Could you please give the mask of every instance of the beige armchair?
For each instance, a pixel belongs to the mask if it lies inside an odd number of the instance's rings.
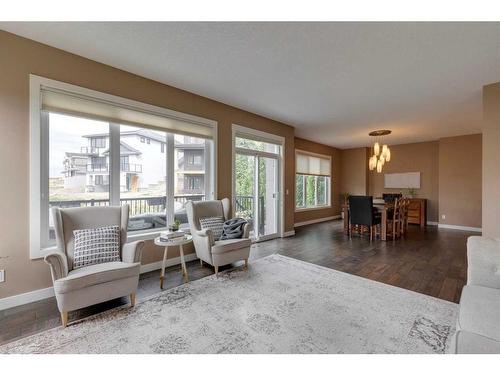
[[[129,214],[128,204],[120,207],[88,207],[63,209],[59,208],[52,208],[57,246],[57,251],[45,256],[44,260],[50,266],[56,298],[62,321],[62,325],[66,327],[68,320],[68,312],[123,296],[130,296],[131,305],[134,306],[140,271],[140,263],[144,241],[126,243]],[[96,264],[80,268],[73,269],[74,251],[74,243],[73,230],[88,229],[116,225],[120,226],[121,261]]]
[[[211,230],[201,229],[200,218],[209,217],[221,217],[225,220],[229,220],[230,204],[229,199],[225,198],[221,200],[205,201],[189,201],[186,205],[186,210],[188,219],[197,257],[202,261],[214,266],[216,276],[218,273],[218,267],[229,264],[236,261],[245,260],[245,268],[248,264],[251,243],[249,236],[249,225],[245,224],[243,238],[239,239],[219,240],[215,241]]]

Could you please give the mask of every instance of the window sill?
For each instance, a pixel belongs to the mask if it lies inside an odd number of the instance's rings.
[[[309,207],[299,208],[295,208],[295,212],[303,212],[319,210],[330,209],[332,208],[332,205],[327,205],[329,206],[319,206]]]
[[[150,232],[137,233],[129,232],[127,234],[127,242],[129,242],[141,240],[151,240],[159,236],[161,232],[167,230],[167,228],[164,228],[166,229]]]

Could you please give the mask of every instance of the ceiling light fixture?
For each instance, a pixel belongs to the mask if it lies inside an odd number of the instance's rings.
[[[372,149],[373,153],[369,160],[369,170],[371,171],[375,169],[377,170],[377,173],[381,173],[383,165],[391,160],[391,152],[386,143],[381,146],[381,138],[387,135],[391,134],[391,130],[377,130],[369,133],[370,136],[375,137],[375,143]]]

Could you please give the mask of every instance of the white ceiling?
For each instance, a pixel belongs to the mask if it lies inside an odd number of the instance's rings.
[[[107,22],[103,23],[12,23],[0,22],[1,29],[146,77],[211,98],[295,126],[297,136],[342,148],[369,145],[368,131],[384,128],[394,131],[387,140],[391,144],[433,140],[441,137],[481,132],[481,89],[483,85],[500,81],[500,23],[170,23],[166,22],[150,23]]]

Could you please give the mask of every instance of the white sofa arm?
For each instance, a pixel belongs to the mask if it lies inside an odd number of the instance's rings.
[[[474,285],[500,289],[500,239],[491,238],[485,237],[473,236],[468,238],[467,245],[467,256],[468,260],[467,283],[469,285]]]

